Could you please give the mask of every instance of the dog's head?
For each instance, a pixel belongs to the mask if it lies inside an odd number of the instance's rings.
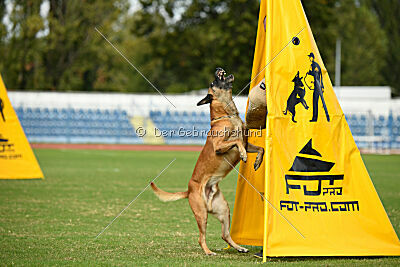
[[[229,76],[225,77],[226,73],[222,68],[217,68],[215,72],[215,79],[210,85],[207,96],[197,103],[197,107],[198,106],[210,103],[214,100],[219,100],[220,102],[224,102],[231,101],[232,97],[232,86],[234,79],[234,77],[231,73]]]
[[[297,72],[297,73],[293,80],[291,81],[294,82],[296,88],[297,87],[303,87],[304,85],[302,81],[303,77],[301,77],[299,76],[299,72]]]

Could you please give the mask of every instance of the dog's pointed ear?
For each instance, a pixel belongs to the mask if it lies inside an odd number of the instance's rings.
[[[212,94],[207,94],[207,96],[197,103],[197,107],[198,106],[210,103],[212,102],[213,98]]]

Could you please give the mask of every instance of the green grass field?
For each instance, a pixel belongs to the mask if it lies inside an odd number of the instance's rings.
[[[249,246],[250,254],[240,254],[233,250],[222,250],[227,245],[220,237],[220,224],[214,217],[210,216],[207,235],[208,247],[219,254],[213,258],[205,256],[198,244],[198,229],[186,199],[171,203],[161,203],[149,188],[97,240],[93,239],[173,158],[177,159],[156,181],[161,188],[172,191],[185,190],[198,156],[198,152],[155,152],[76,150],[53,150],[39,149],[35,151],[46,177],[46,180],[24,180],[18,181],[0,180],[0,265],[64,265],[68,264],[89,265],[215,265],[219,266],[261,264],[261,260],[257,259],[252,256],[259,248]],[[365,155],[364,160],[385,208],[398,235],[400,234],[400,156],[387,156]],[[400,257],[288,257],[268,259],[268,264],[329,266],[338,265],[400,265]],[[237,175],[232,171],[221,183],[222,190],[231,207],[233,207]]]

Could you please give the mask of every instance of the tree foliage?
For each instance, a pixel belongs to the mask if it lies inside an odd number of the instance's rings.
[[[103,0],[99,1],[55,0],[46,1],[29,0],[8,2],[12,9],[9,15],[8,31],[6,35],[2,35],[2,44],[5,48],[5,59],[1,65],[1,70],[9,88],[19,89],[70,90],[94,90],[97,79],[101,78],[98,72],[102,65],[106,63],[109,58],[115,56],[114,52],[104,49],[104,44],[93,28],[99,26],[106,31],[111,31],[111,27],[116,23],[119,17],[127,7],[127,1],[111,1]],[[40,10],[47,1],[49,8],[47,17],[41,16]],[[5,16],[3,12],[3,21]]]
[[[341,67],[341,85],[382,85],[386,84],[383,74],[383,69],[386,63],[384,59],[387,51],[387,39],[385,33],[379,25],[377,18],[365,4],[352,0],[317,0],[313,1],[303,1],[304,7],[323,59],[332,80],[334,80],[335,74],[335,51],[336,39],[340,39],[342,44]]]
[[[400,10],[400,1],[396,0],[384,0],[386,1],[378,0],[365,0],[366,5],[375,13],[379,21],[381,27],[385,32],[388,40],[387,45],[388,52],[383,56],[384,66],[382,73],[385,82],[394,88],[393,94],[400,96],[400,22],[399,18]]]
[[[0,0],[0,51],[4,57],[0,64],[0,70],[9,88],[23,90],[68,90],[154,92],[153,88],[95,31],[95,26],[147,77],[162,91],[174,93],[189,91],[207,87],[217,66],[222,66],[230,73],[235,73],[235,89],[237,93],[249,82],[255,43],[259,8],[259,0],[141,0],[136,3],[136,11],[129,13],[129,0],[25,0],[6,1]],[[342,85],[390,85],[400,92],[400,23],[398,19],[400,4],[397,0],[314,0],[302,2],[323,59],[332,79],[334,79],[335,51],[336,38],[340,38],[342,42]],[[46,6],[48,11],[42,12]]]

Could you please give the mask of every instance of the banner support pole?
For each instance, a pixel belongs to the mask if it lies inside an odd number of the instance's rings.
[[[270,173],[270,169],[271,139],[270,140],[271,132],[270,121],[269,114],[267,114],[266,125],[266,140],[265,166],[264,189],[265,195],[267,195],[268,189],[268,185],[267,181],[269,173]],[[267,35],[270,35],[272,29],[271,24],[273,18],[271,18],[272,12],[267,12],[271,10],[271,0],[266,0],[267,3],[266,8],[266,15],[267,13],[266,22],[266,48],[265,46],[266,52],[266,62],[269,62],[271,58],[270,42]],[[264,225],[263,248],[263,262],[266,262],[267,250],[267,234],[268,226],[267,228],[268,220],[268,208],[267,201],[264,201]],[[270,66],[268,66],[265,71],[266,94],[267,100],[267,107],[271,107],[272,101],[270,94],[271,94],[271,73]]]

